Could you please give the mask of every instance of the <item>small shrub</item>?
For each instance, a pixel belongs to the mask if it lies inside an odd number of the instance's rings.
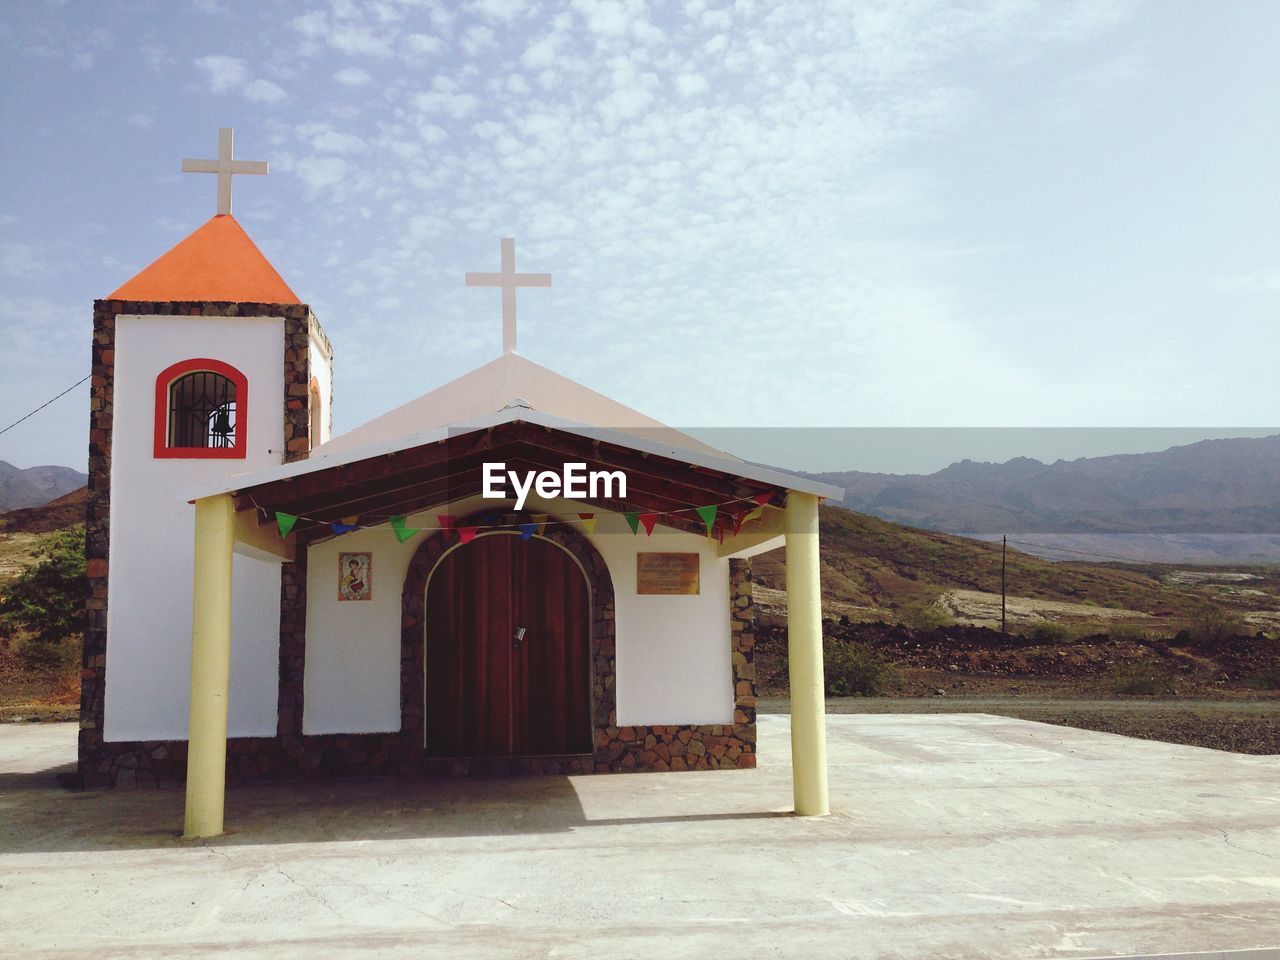
[[[1280,690],[1280,663],[1273,663],[1257,671],[1252,678],[1253,685],[1263,690]]]
[[[1107,630],[1107,634],[1111,640],[1119,642],[1141,643],[1146,642],[1149,638],[1147,631],[1139,625],[1129,623],[1115,624]]]
[[[1207,644],[1219,643],[1232,637],[1247,634],[1247,629],[1242,621],[1236,614],[1218,607],[1208,607],[1195,616],[1188,626],[1189,635],[1196,643]]]
[[[84,553],[85,534],[83,525],[49,534],[40,539],[37,550],[37,562],[24,570],[4,587],[3,597],[0,601],[0,618],[31,633],[31,640],[24,646],[29,654],[40,648],[53,657],[65,640],[82,632],[85,624],[86,578]]]
[[[1069,643],[1073,637],[1072,631],[1064,624],[1053,622],[1043,622],[1035,625],[1030,632],[1030,639],[1037,644],[1049,645]]]
[[[920,632],[927,632],[953,625],[954,621],[945,611],[932,603],[922,603],[905,608],[900,617],[900,622],[905,626],[913,631]]]
[[[1174,685],[1170,678],[1161,673],[1155,665],[1143,663],[1130,663],[1114,666],[1107,677],[1108,685],[1113,692],[1119,694],[1148,696],[1165,695],[1174,693]]]
[[[855,696],[874,696],[883,692],[897,673],[890,660],[865,643],[828,640],[824,645],[824,663],[825,687],[827,695],[836,697]]]

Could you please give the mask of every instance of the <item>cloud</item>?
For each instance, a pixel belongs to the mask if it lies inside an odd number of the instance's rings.
[[[205,75],[209,82],[211,92],[218,94],[238,93],[253,102],[272,104],[279,103],[289,98],[287,92],[277,84],[261,78],[253,79],[245,62],[239,58],[223,55],[208,55],[196,59],[195,64]]]
[[[461,42],[462,49],[469,55],[474,56],[495,46],[495,32],[487,26],[478,25],[468,29],[463,35]]]
[[[2,242],[0,246],[0,273],[8,277],[18,279],[33,279],[46,275],[49,271],[37,247],[22,242]]]
[[[432,35],[423,33],[407,34],[403,39],[403,46],[410,56],[437,56],[445,53],[446,45],[442,40]]]
[[[362,153],[368,150],[368,144],[361,138],[353,135],[327,130],[317,135],[312,141],[312,146],[317,150],[325,153],[348,154]]]
[[[350,170],[350,166],[347,161],[339,157],[308,157],[295,162],[294,169],[307,187],[314,193],[336,185],[346,177]]]
[[[333,75],[335,80],[342,85],[353,88],[363,86],[371,82],[372,78],[368,72],[362,69],[354,67],[348,67],[338,71]]]
[[[262,79],[255,79],[244,86],[242,92],[245,97],[252,101],[266,103],[277,103],[286,99],[288,95],[285,90],[275,83]]]
[[[396,16],[384,5],[375,4],[359,8],[343,2],[333,2],[331,11],[317,10],[295,17],[290,23],[293,29],[316,46],[325,46],[347,55],[383,58],[393,56],[395,35],[394,22]],[[360,22],[371,14],[374,23]]]
[[[473,0],[468,6],[468,11],[473,11],[488,19],[506,24],[511,23],[523,16],[528,17],[534,8],[524,0]]]
[[[683,73],[676,78],[676,84],[677,90],[682,97],[688,98],[704,93],[708,90],[708,84],[706,80],[701,74],[693,73]]]
[[[194,64],[204,72],[210,83],[211,91],[220,94],[238,90],[247,84],[249,77],[249,71],[244,61],[233,57],[222,55],[208,55],[197,59]]]
[[[553,65],[557,60],[560,37],[555,34],[546,34],[532,41],[526,48],[520,59],[522,65],[532,70],[539,70]]]
[[[628,9],[629,5],[615,0],[574,0],[572,6],[584,19],[586,28],[593,34],[616,37],[624,34],[636,12]]]

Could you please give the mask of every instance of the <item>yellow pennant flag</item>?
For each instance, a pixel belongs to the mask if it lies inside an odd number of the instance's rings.
[[[586,533],[590,534],[594,532],[596,524],[596,516],[592,513],[578,513],[578,516]]]

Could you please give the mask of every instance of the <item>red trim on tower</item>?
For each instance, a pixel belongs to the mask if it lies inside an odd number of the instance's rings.
[[[170,365],[157,376],[155,392],[153,456],[158,459],[245,459],[247,454],[246,436],[248,431],[248,381],[246,376],[234,367],[224,362],[207,358],[193,358]],[[232,447],[168,447],[169,388],[178,378],[186,374],[201,371],[216,373],[228,378],[236,387],[236,424],[235,439]]]

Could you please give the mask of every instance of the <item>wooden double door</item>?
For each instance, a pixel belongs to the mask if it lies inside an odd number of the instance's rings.
[[[547,540],[494,533],[476,538],[445,555],[431,576],[426,597],[425,698],[426,748],[429,755],[440,757],[519,756],[591,753],[590,595],[584,574],[567,552]]]

